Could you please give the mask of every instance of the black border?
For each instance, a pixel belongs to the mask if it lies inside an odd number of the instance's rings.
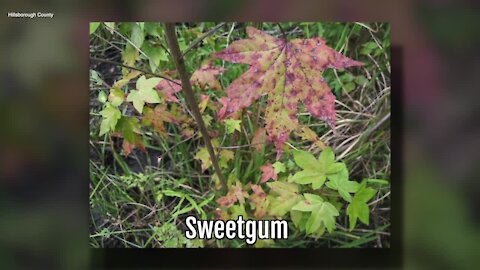
[[[255,249],[213,248],[191,249],[186,248],[174,249],[158,249],[90,248],[91,264],[91,269],[116,269],[159,268],[279,268],[357,268],[390,267],[401,268],[403,264],[403,168],[402,160],[403,156],[403,106],[404,74],[403,65],[404,61],[403,48],[398,46],[391,46],[391,120],[390,124],[392,153],[391,180],[391,227],[390,248],[367,248],[353,249],[331,248],[269,248]]]

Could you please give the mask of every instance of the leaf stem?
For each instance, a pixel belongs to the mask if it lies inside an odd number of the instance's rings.
[[[226,181],[221,172],[221,170],[216,157],[208,132],[204,123],[200,112],[198,108],[198,104],[195,99],[191,85],[189,79],[190,77],[185,67],[184,60],[181,53],[175,31],[175,23],[165,23],[165,31],[168,42],[169,47],[178,72],[182,83],[182,89],[185,94],[185,97],[191,109],[193,115],[198,125],[206,146],[208,152],[211,158],[212,164],[224,190],[227,191],[227,185]]]

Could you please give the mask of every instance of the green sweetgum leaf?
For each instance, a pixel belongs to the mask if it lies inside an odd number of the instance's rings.
[[[285,166],[282,162],[277,161],[272,165],[274,169],[277,174],[283,172],[287,171]]]
[[[339,215],[339,213],[335,207],[331,204],[325,201],[319,196],[314,194],[310,194],[304,193],[305,199],[297,203],[292,209],[292,211],[307,212],[309,213],[309,217],[305,224],[306,234],[317,234],[321,232],[323,233],[324,227],[331,233],[335,227],[335,217]],[[301,220],[301,216],[299,221],[298,213],[295,218],[298,224]]]
[[[116,87],[114,87],[110,89],[110,93],[108,97],[108,99],[112,105],[117,107],[122,104],[125,99],[125,95],[123,91],[120,89]]]
[[[268,213],[273,216],[282,217],[289,212],[292,207],[300,201],[303,197],[298,193],[299,191],[298,185],[291,183],[281,182],[278,181],[274,182],[268,182],[267,184],[271,189],[269,197],[270,203]]]
[[[111,131],[115,130],[115,126],[116,126],[118,121],[121,117],[121,112],[117,108],[113,106],[109,103],[107,103],[106,107],[101,111],[100,112],[103,118],[101,123],[99,136],[100,135],[101,136],[105,134],[109,131]]]
[[[349,174],[345,164],[341,162],[340,170],[336,173],[327,175],[328,181],[325,185],[330,188],[338,191],[342,198],[349,202],[353,201],[350,193],[355,193],[358,189],[359,185],[358,182],[353,181],[349,181]]]
[[[335,157],[333,152],[330,147],[326,147],[322,152],[317,160],[311,153],[304,151],[297,151],[293,152],[295,163],[304,170],[299,172],[292,176],[290,180],[299,184],[312,184],[312,189],[319,189],[324,183],[328,175],[334,174],[340,171],[343,163],[335,162]]]
[[[349,229],[352,230],[354,229],[358,218],[361,222],[367,225],[369,224],[369,208],[367,203],[377,192],[372,188],[367,188],[366,183],[368,182],[364,181],[360,185],[357,192],[354,196],[351,203],[347,206],[347,213],[349,217]]]
[[[231,134],[234,133],[235,130],[240,131],[241,131],[241,127],[240,126],[241,120],[229,119],[225,120],[225,121],[227,132],[227,134]]]
[[[160,98],[158,95],[157,91],[154,90],[155,86],[157,86],[161,80],[160,78],[154,78],[146,79],[145,76],[141,76],[137,81],[136,86],[137,90],[132,90],[128,96],[127,101],[133,102],[133,105],[138,112],[142,114],[143,108],[145,103],[160,103]]]

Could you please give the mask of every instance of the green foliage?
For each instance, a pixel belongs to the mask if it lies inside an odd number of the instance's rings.
[[[362,222],[367,225],[369,225],[369,208],[367,203],[377,192],[372,188],[367,188],[366,185],[367,181],[363,181],[358,189],[358,190],[353,198],[352,202],[348,205],[347,209],[347,213],[349,217],[350,230],[354,229],[358,218]]]
[[[105,107],[100,113],[101,116],[102,114],[102,120],[100,128],[100,132],[99,135],[101,136],[107,133],[107,132],[115,130],[118,121],[121,117],[121,112],[117,108],[113,106],[109,103],[107,103]]]
[[[251,97],[243,87],[238,87],[238,100],[242,110],[231,112],[222,111],[227,91],[251,66],[212,58],[213,54],[221,51],[238,41],[247,40],[246,28],[252,26],[277,39],[282,39],[284,34],[277,24],[226,24],[204,37],[217,23],[176,24],[179,46],[185,53],[184,60],[203,120],[207,127],[222,174],[228,177],[228,191],[220,191],[220,182],[214,172],[211,159],[179,85],[179,77],[165,39],[163,25],[159,23],[106,23],[90,23],[90,36],[93,57],[112,60],[121,59],[122,64],[136,68],[91,66],[90,76],[92,96],[91,173],[92,245],[98,247],[114,246],[131,247],[244,247],[244,242],[233,240],[187,240],[183,234],[183,220],[188,214],[203,219],[235,219],[240,215],[245,219],[284,219],[290,221],[288,241],[258,241],[255,247],[341,247],[374,246],[377,242],[388,243],[388,238],[374,232],[389,229],[388,213],[371,212],[370,206],[378,204],[388,208],[389,201],[382,198],[389,190],[389,129],[382,125],[366,139],[353,133],[374,126],[384,110],[389,110],[388,96],[384,98],[389,81],[389,29],[383,24],[335,23],[281,23],[288,41],[323,38],[335,51],[366,64],[360,68],[326,70],[322,74],[340,104],[335,105],[338,124],[341,133],[332,135],[327,126],[317,119],[302,102],[287,116],[283,107],[291,101],[291,88],[285,96],[279,86],[287,76],[273,76],[270,71],[286,71],[286,67],[266,61],[259,61],[268,78],[264,83],[272,86],[273,91],[253,92]],[[281,144],[275,144],[264,125],[267,120],[275,123],[273,134],[280,135],[284,125],[286,132]],[[255,82],[246,79],[241,85],[248,87]],[[223,113],[230,115],[223,122],[218,117]],[[341,161],[335,158],[334,150],[342,154]],[[108,51],[117,47],[121,49],[116,55]],[[275,158],[275,149],[286,154]],[[373,217],[383,215],[379,224]],[[307,100],[307,96],[299,97],[301,101]],[[240,102],[249,100],[249,106]],[[276,114],[275,108],[283,109]]]
[[[241,131],[241,125],[240,127],[241,120],[227,119],[226,118],[225,123],[227,131],[227,134],[231,134],[236,131]]]
[[[301,201],[294,206],[291,210],[294,211],[305,212],[298,218],[299,220],[296,224],[302,231],[305,230],[307,234],[313,234],[317,236],[321,236],[326,228],[330,233],[334,230],[335,226],[335,217],[339,215],[339,213],[335,207],[331,204],[327,202],[323,201],[322,197],[312,194],[306,193],[304,194],[305,200]],[[307,222],[303,223],[303,215],[308,216]]]
[[[141,76],[137,81],[136,86],[136,90],[132,90],[128,96],[127,101],[133,102],[133,105],[138,112],[142,114],[143,108],[145,103],[159,103],[161,102],[157,92],[154,89],[159,83],[161,79],[159,78],[154,78],[146,79],[145,76]]]
[[[355,193],[358,188],[358,183],[354,181],[349,181],[349,174],[345,164],[341,164],[341,168],[337,173],[328,175],[327,177],[329,181],[325,185],[330,188],[338,191],[342,198],[349,202],[351,201],[351,197],[350,193]]]
[[[304,151],[294,151],[294,159],[297,165],[301,167],[303,171],[298,172],[289,180],[300,184],[312,184],[312,189],[319,189],[324,183],[327,177],[337,173],[341,170],[342,166],[341,163],[335,162],[333,153],[331,148],[326,148],[321,154],[318,159],[319,160],[315,159],[313,155],[308,152]]]
[[[95,32],[98,27],[99,27],[100,23],[98,22],[91,22],[90,25],[89,31],[90,35]]]

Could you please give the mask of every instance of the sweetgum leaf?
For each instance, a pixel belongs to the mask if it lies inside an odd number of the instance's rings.
[[[276,171],[271,163],[259,167],[262,172],[260,183],[264,183],[268,181],[270,179],[277,180],[278,176]]]
[[[267,196],[262,187],[258,185],[250,184],[251,188],[254,193],[250,195],[249,200],[255,207],[255,209],[254,216],[258,219],[259,219],[265,216],[267,212],[270,201],[269,201]]]
[[[102,116],[102,120],[100,128],[100,132],[99,135],[101,136],[108,132],[108,131],[112,131],[116,129],[115,128],[119,119],[121,118],[121,114],[120,110],[113,106],[109,103],[107,103],[107,105],[100,113]]]
[[[162,97],[168,102],[172,102],[179,103],[179,101],[175,95],[175,93],[176,93],[182,90],[182,88],[180,84],[180,81],[176,80],[174,81],[178,83],[173,82],[165,79],[161,79],[158,84],[155,88]]]
[[[241,125],[240,127],[241,120],[229,119],[228,118],[225,122],[227,134],[231,134],[235,132],[235,130],[240,131],[241,131]]]
[[[323,201],[323,199],[319,196],[314,194],[310,194],[304,193],[305,199],[297,203],[292,209],[292,211],[309,212],[311,213],[305,225],[307,234],[311,234],[318,233],[319,230],[323,230],[322,227],[323,226],[331,233],[335,227],[335,217],[339,215],[338,211],[333,205],[328,202]],[[296,217],[297,221],[298,224],[298,217]]]
[[[282,146],[287,140],[290,133],[298,127],[297,112],[298,101],[302,101],[305,106],[312,116],[324,120],[333,130],[335,126],[335,111],[334,104],[335,98],[321,74],[327,68],[343,68],[364,65],[361,63],[350,59],[337,52],[333,49],[325,45],[325,40],[321,38],[287,40],[273,37],[252,27],[246,27],[249,38],[233,42],[229,47],[222,51],[215,53],[214,57],[235,63],[241,63],[251,65],[248,70],[230,84],[226,90],[228,96],[223,98],[221,102],[224,106],[219,113],[219,118],[223,119],[240,110],[249,106],[264,94],[269,95],[265,112],[265,124],[269,140],[275,144],[277,151],[277,160],[283,153]]]
[[[221,67],[215,67],[208,63],[195,71],[191,76],[190,81],[192,85],[197,85],[204,90],[208,89],[217,90],[221,90],[221,86],[219,82],[216,77],[217,76],[225,71],[225,69]]]
[[[285,166],[282,162],[277,161],[272,165],[274,169],[277,174],[283,172],[287,171]]]
[[[291,183],[280,182],[268,182],[267,184],[271,189],[269,197],[270,203],[268,213],[273,216],[282,217],[291,210],[291,208],[303,198],[298,192],[298,185]]]
[[[122,104],[125,99],[125,94],[123,91],[116,87],[114,87],[110,89],[110,93],[108,97],[109,102],[114,106],[116,106],[116,107]]]
[[[145,76],[141,76],[137,81],[136,86],[137,90],[132,90],[128,96],[127,101],[133,102],[133,105],[138,112],[142,114],[143,108],[145,103],[160,103],[160,99],[157,92],[153,88],[157,86],[160,82],[160,78],[154,78],[146,79]]]
[[[326,147],[321,153],[317,160],[311,153],[304,151],[297,150],[293,152],[295,163],[303,169],[303,171],[298,172],[291,177],[290,180],[299,184],[312,184],[312,189],[319,189],[324,183],[328,175],[334,174],[339,172],[343,167],[342,163],[335,162],[335,158],[333,152],[330,147]]]
[[[211,166],[212,164],[210,157],[210,156],[206,147],[200,147],[194,158],[201,161],[201,166],[202,172],[203,172]]]
[[[354,229],[358,218],[363,224],[369,225],[369,208],[367,202],[377,193],[374,189],[366,187],[366,181],[363,181],[360,185],[350,204],[348,205],[347,209],[347,213],[349,217],[349,229],[352,230]]]
[[[165,122],[170,123],[178,123],[177,118],[172,113],[167,110],[167,106],[164,104],[160,104],[162,105],[158,105],[153,109],[149,108],[145,108],[143,114],[143,123],[146,125],[153,125],[157,131],[161,134],[165,134],[166,132],[164,124]]]
[[[355,193],[358,189],[359,185],[358,182],[352,181],[349,180],[349,174],[347,169],[344,163],[341,163],[340,170],[336,173],[332,174],[328,174],[327,177],[330,180],[325,184],[330,188],[338,191],[342,198],[349,202],[353,201],[350,193]]]
[[[143,139],[141,133],[141,129],[140,124],[137,118],[133,117],[126,117],[124,116],[119,120],[114,132],[123,138],[122,148],[126,157],[131,153],[133,149],[138,148],[143,151],[146,151]]]
[[[113,88],[122,88],[130,82],[130,80],[134,79],[135,78],[141,74],[141,72],[136,70],[133,70],[121,79],[118,81],[116,81],[112,87]]]
[[[245,199],[249,197],[248,192],[244,191],[242,186],[240,182],[238,180],[235,185],[230,187],[228,193],[224,196],[218,199],[217,200],[217,204],[218,203],[222,206],[227,208],[231,207],[234,203],[238,201],[239,203],[243,205],[245,203]]]

